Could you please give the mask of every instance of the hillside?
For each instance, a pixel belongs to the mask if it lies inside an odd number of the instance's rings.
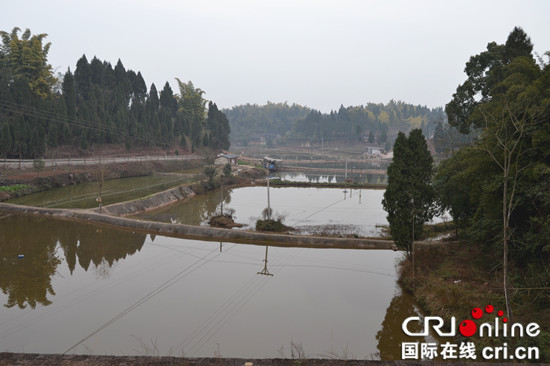
[[[413,128],[421,128],[426,137],[432,135],[438,123],[446,120],[442,107],[431,109],[424,106],[408,104],[400,101],[396,102],[392,100],[386,104],[378,104],[370,103],[359,106],[340,107],[338,111],[332,111],[328,114],[294,104],[290,106],[286,103],[269,103],[263,106],[247,104],[223,110],[229,121],[231,129],[231,143],[246,146],[250,144],[271,146],[276,145],[291,145],[308,143],[314,145],[320,145],[334,141],[338,141],[342,143],[353,143],[366,141],[389,149],[398,131],[408,131]]]

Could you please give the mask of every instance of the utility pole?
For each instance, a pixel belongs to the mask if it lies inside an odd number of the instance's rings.
[[[345,161],[345,180],[347,180],[347,158]]]
[[[415,273],[414,254],[414,238],[415,240],[414,231],[414,198],[411,198],[412,212],[412,267],[413,281],[415,277]]]
[[[271,214],[270,201],[269,184],[269,174],[267,177],[267,194],[268,212],[268,220],[271,220]]]
[[[223,216],[223,183],[223,179],[224,178],[220,177],[220,184],[221,182],[220,190],[220,199],[221,207],[220,212],[221,210],[221,216]],[[221,250],[221,244],[220,246],[220,252]]]
[[[97,199],[98,205],[99,203],[99,213],[102,213],[102,188],[104,180],[104,167],[102,161],[100,157],[101,175],[101,180],[99,186],[99,196]]]

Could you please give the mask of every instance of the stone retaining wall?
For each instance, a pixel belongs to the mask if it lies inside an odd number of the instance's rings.
[[[115,216],[123,216],[141,213],[150,210],[174,203],[176,202],[197,195],[188,186],[180,186],[175,188],[171,189],[143,198],[109,205],[102,208],[102,213]],[[92,210],[95,212],[99,212],[99,208]]]

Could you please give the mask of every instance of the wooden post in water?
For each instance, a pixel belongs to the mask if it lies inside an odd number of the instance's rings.
[[[221,211],[220,215],[223,216],[223,179],[224,178],[220,177],[220,197],[221,207],[220,211]],[[219,247],[221,248],[221,246]],[[219,250],[221,251],[221,249]]]
[[[98,196],[99,211],[101,214],[102,210],[102,188],[104,180],[104,167],[102,161],[100,157],[101,173],[101,180],[99,186],[99,198]]]

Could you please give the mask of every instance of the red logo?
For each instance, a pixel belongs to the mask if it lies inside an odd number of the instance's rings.
[[[461,322],[459,326],[459,331],[462,335],[466,337],[470,337],[474,335],[477,330],[477,326],[475,322],[471,320],[467,319]],[[494,305],[485,305],[484,311],[480,308],[474,308],[471,312],[472,318],[477,320],[482,318],[484,314],[492,314],[494,311]],[[500,309],[497,313],[497,317],[502,317],[505,313]],[[506,317],[501,320],[505,323],[509,320]]]

